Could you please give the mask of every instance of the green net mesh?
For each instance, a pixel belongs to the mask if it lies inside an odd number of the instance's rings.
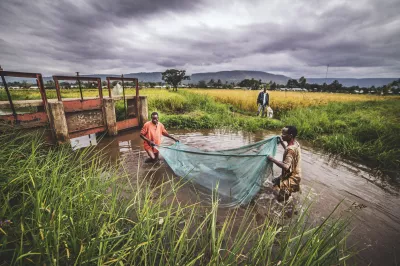
[[[228,206],[243,205],[249,203],[252,198],[257,194],[264,180],[273,174],[272,168],[272,164],[267,158],[268,155],[275,156],[277,145],[277,135],[268,139],[238,148],[234,149],[214,151],[204,151],[178,142],[170,146],[162,146],[158,147],[160,153],[176,175],[191,181],[201,186],[204,191],[216,191],[220,201],[221,205]]]

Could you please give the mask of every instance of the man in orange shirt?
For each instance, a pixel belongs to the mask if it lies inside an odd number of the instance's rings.
[[[154,147],[161,144],[161,137],[162,135],[172,139],[176,142],[178,142],[178,140],[168,134],[163,124],[158,121],[158,113],[154,111],[151,115],[151,121],[145,123],[141,131],[140,136],[144,141],[144,148],[150,158],[147,159],[146,162],[154,162],[158,160],[159,154],[158,150]]]

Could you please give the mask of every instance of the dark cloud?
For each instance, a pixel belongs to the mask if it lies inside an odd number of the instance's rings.
[[[0,64],[8,69],[51,73],[77,71],[84,73],[111,72],[118,74],[122,71],[156,71],[168,68],[184,68],[194,71],[211,71],[249,68],[290,75],[303,71],[303,75],[314,75],[313,69],[329,65],[343,70],[351,68],[361,76],[370,75],[362,69],[378,69],[381,76],[398,73],[400,62],[400,34],[399,1],[364,1],[359,3],[333,4],[327,7],[321,7],[321,2],[317,0],[297,5],[280,1],[277,6],[287,5],[287,9],[268,20],[262,15],[259,22],[255,19],[258,5],[262,5],[262,1],[247,3],[239,1],[198,1],[176,0],[169,1],[121,0],[112,1],[102,0],[25,1],[19,0],[1,0],[0,5]],[[243,16],[229,16],[232,11],[247,11],[251,15]],[[228,4],[241,4],[240,8],[230,8]],[[216,23],[208,23],[205,18]],[[230,25],[242,21],[235,26]]]
[[[118,0],[114,1],[102,0],[91,0],[94,9],[103,15],[112,14],[118,17],[127,18],[133,18],[137,16],[142,16],[157,13],[168,10],[180,12],[186,10],[190,10],[196,8],[200,3],[200,1],[184,0],[170,0],[166,1],[162,0],[133,0]]]

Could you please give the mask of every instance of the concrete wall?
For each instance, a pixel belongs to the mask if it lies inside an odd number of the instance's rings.
[[[89,134],[106,131],[110,135],[118,135],[118,123],[122,123],[120,127],[122,129],[130,128],[139,126],[147,121],[148,113],[147,96],[139,96],[139,114],[136,114],[136,101],[135,96],[127,96],[127,108],[132,118],[117,123],[116,118],[115,102],[123,97],[105,98],[101,101],[99,98],[93,99],[89,99],[82,101],[79,99],[64,99],[63,101],[49,100],[46,114],[43,104],[41,100],[13,101],[15,108],[28,106],[36,107],[43,112],[42,115],[46,117],[46,123],[39,124],[34,121],[28,121],[23,125],[29,125],[26,127],[32,127],[45,126],[49,125],[53,132],[53,135],[59,143],[65,142],[72,138]],[[0,101],[0,109],[10,109],[9,101]],[[7,122],[14,117],[0,115],[0,120]],[[36,118],[33,116],[26,116],[31,117]]]

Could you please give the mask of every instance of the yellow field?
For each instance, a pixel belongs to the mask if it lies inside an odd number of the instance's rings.
[[[22,100],[39,99],[41,98],[39,90],[29,89],[31,90],[10,90],[11,95],[14,100]],[[153,98],[161,97],[162,98],[170,98],[181,97],[180,95],[174,94],[165,89],[144,89],[140,91],[140,95],[144,95]],[[78,89],[62,89],[61,94],[62,98],[80,98],[80,93]],[[99,94],[97,89],[82,89],[83,97],[98,97]],[[46,94],[48,99],[56,99],[57,95],[55,90],[46,90]],[[0,89],[0,100],[6,101],[7,97],[4,89]],[[126,89],[126,95],[135,95],[136,91],[133,89]],[[103,92],[103,97],[108,97],[108,91],[104,89]]]
[[[400,96],[357,95],[353,94],[326,93],[304,92],[293,92],[269,91],[271,108],[275,111],[284,110],[289,110],[298,107],[304,107],[325,104],[332,102],[372,101],[379,101],[389,99],[400,99]],[[259,91],[239,90],[213,89],[184,89],[184,90],[200,94],[205,94],[213,97],[220,102],[230,104],[241,110],[251,112],[257,112],[257,106],[256,101]],[[169,101],[171,105],[179,105],[183,102],[185,97],[180,94],[174,93],[165,89],[141,89],[140,95],[146,95],[153,104],[159,100]],[[11,90],[12,97],[15,99],[40,99],[40,94],[38,90]],[[62,90],[61,94],[63,98],[80,98],[79,90],[73,90]],[[99,92],[95,89],[83,89],[83,97],[97,97]],[[55,90],[47,90],[47,98],[52,99],[57,98]],[[135,89],[126,89],[126,95],[135,95]],[[0,100],[7,100],[5,93],[0,90]],[[108,97],[108,91],[103,89],[103,95]]]
[[[400,99],[400,96],[388,96],[366,95],[345,94],[333,93],[303,92],[268,91],[270,98],[270,105],[273,110],[291,109],[297,107],[304,107],[316,105],[326,104],[330,102],[341,102],[364,101],[377,101],[389,99]],[[210,95],[220,102],[231,104],[241,110],[252,112],[257,112],[257,107],[256,102],[259,91],[241,90],[225,90],[217,89],[213,90],[203,89],[190,89],[191,92]]]

